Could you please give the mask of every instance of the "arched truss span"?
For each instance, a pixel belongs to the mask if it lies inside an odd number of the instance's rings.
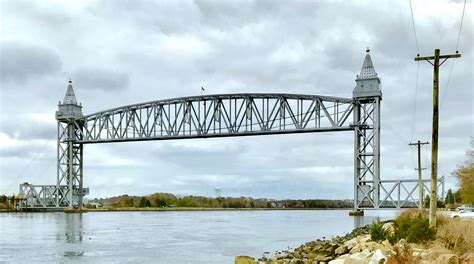
[[[354,130],[350,123],[354,102],[352,98],[346,98],[312,95],[290,94],[255,94],[231,94],[196,96],[154,101],[124,106],[87,115],[81,120],[76,121],[77,130],[79,134],[77,144],[131,141],[217,137],[278,134]]]

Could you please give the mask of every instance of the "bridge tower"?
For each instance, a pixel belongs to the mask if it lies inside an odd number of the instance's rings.
[[[382,99],[381,85],[381,81],[374,69],[370,54],[370,49],[367,48],[365,58],[360,73],[356,78],[356,86],[353,91],[354,106],[353,113],[354,139],[354,210],[358,212],[360,207],[368,207],[379,208],[380,202],[380,103]]]
[[[82,207],[82,197],[87,194],[83,190],[83,145],[75,142],[82,139],[82,130],[84,123],[84,117],[82,111],[82,105],[77,102],[71,80],[69,83],[63,102],[59,102],[56,117],[58,124],[57,153],[57,175],[56,192],[55,196],[56,200],[56,207],[66,207],[70,208],[77,207]]]

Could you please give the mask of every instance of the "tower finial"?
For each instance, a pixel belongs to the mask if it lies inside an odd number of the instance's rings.
[[[70,78],[68,82],[69,83],[67,89],[66,94],[63,101],[63,104],[73,104],[77,105],[77,102],[74,91],[72,84],[72,80]]]
[[[368,46],[366,49],[367,54],[368,53],[370,52],[370,48]]]

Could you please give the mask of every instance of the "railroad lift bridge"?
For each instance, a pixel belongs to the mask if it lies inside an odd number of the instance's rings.
[[[419,189],[418,179],[408,180],[381,180],[380,175],[380,123],[381,117],[380,106],[382,98],[381,81],[374,68],[368,48],[361,70],[357,76],[352,98],[299,94],[253,93],[206,95],[185,97],[153,101],[119,107],[86,115],[82,114],[82,105],[77,102],[71,81],[69,83],[64,100],[59,103],[56,114],[57,124],[57,185],[33,185],[29,183],[20,184],[19,196],[26,198],[19,203],[20,209],[49,209],[53,210],[82,207],[83,197],[89,193],[89,189],[83,187],[84,177],[83,162],[84,146],[88,144],[153,140],[179,140],[184,139],[226,137],[348,131],[353,131],[354,141],[354,212],[362,212],[367,209],[415,207],[420,206],[420,200],[414,197]],[[422,188],[429,194],[429,180],[424,180]],[[444,186],[440,180],[438,187]]]

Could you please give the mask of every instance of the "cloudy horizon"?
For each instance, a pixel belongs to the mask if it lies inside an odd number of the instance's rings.
[[[417,51],[408,1],[303,1],[299,2],[245,1],[216,2],[212,1],[6,1],[0,3],[0,194],[18,193],[18,184],[25,182],[36,184],[56,184],[56,112],[58,102],[63,100],[68,80],[72,79],[77,99],[83,106],[84,114],[145,101],[199,95],[204,85],[206,94],[237,93],[297,93],[350,97],[365,56],[365,49],[369,47],[376,72],[382,78],[381,179],[416,179],[416,151],[407,144],[416,140],[431,141],[432,65],[414,61]],[[136,142],[88,145],[84,147],[84,185],[90,187],[90,198],[167,192],[183,195],[214,195],[214,188],[220,186],[224,196],[244,196],[274,198],[312,198],[353,199],[353,131],[227,138]],[[473,47],[472,1],[467,2],[459,46],[461,58],[447,61],[440,69],[440,94],[439,175],[447,175],[446,188],[456,188],[456,179],[450,175],[465,159],[465,153],[474,134]],[[456,52],[463,1],[426,1],[411,1],[421,56],[430,56],[437,47],[443,55]],[[423,147],[424,178],[429,178],[431,144]],[[418,88],[415,90],[418,65]]]

